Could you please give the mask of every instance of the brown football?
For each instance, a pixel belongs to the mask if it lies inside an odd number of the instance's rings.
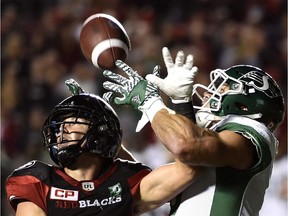
[[[131,43],[128,35],[122,24],[114,17],[110,15],[101,13],[96,14],[92,15],[85,20],[82,27],[80,35],[80,46],[83,53],[86,59],[96,67],[103,70],[108,69],[115,69],[115,61],[119,59],[125,61],[131,48]]]

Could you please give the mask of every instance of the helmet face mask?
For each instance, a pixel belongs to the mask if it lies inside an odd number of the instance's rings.
[[[194,109],[198,109],[210,111],[219,111],[221,108],[221,104],[222,98],[226,95],[238,94],[242,94],[243,92],[243,83],[232,77],[229,77],[224,71],[220,69],[216,69],[216,70],[210,72],[210,78],[211,82],[210,83],[207,87],[201,84],[196,84],[194,85],[193,94],[196,94],[198,98],[200,98],[201,102],[202,102],[200,106],[194,105]],[[209,100],[205,100],[203,96],[201,96],[205,94],[203,93],[210,94]],[[223,90],[224,88],[222,87],[225,87],[225,91]]]
[[[92,123],[85,119],[79,117],[80,112],[77,113],[72,111],[72,112],[67,114],[67,112],[60,112],[50,115],[52,117],[46,120],[50,122],[45,128],[44,126],[43,131],[45,131],[45,142],[47,145],[46,147],[54,146],[54,148],[59,148],[55,145],[59,144],[70,143],[77,143],[81,141],[82,143],[82,138],[80,139],[70,140],[65,140],[64,136],[65,132],[64,128],[71,124],[76,125],[86,125],[88,130],[88,128],[92,127]],[[56,139],[61,135],[60,139],[61,143]],[[61,134],[60,131],[64,131]],[[73,132],[77,134],[77,131]],[[83,134],[82,132],[82,136],[84,138]]]
[[[101,98],[95,95],[89,94],[81,94],[76,96],[72,96],[59,103],[51,112],[44,124],[42,129],[42,133],[44,140],[44,147],[49,149],[52,160],[57,164],[63,167],[66,166],[80,156],[82,153],[87,152],[94,153],[104,158],[114,158],[117,154],[120,148],[122,137],[122,131],[118,117],[114,110]],[[88,130],[83,135],[79,136],[73,140],[68,140],[64,137],[57,140],[57,136],[59,137],[60,129],[62,132],[65,124],[70,124],[85,125]],[[66,145],[61,148],[61,143]],[[63,136],[63,132],[60,135]]]
[[[194,84],[193,95],[200,99],[201,105],[194,105],[195,109],[199,110],[196,115],[197,124],[202,127],[207,127],[211,125],[211,122],[220,120],[227,115],[232,114],[249,117],[265,124],[271,130],[273,130],[282,122],[284,114],[284,103],[283,96],[279,87],[272,77],[260,69],[249,65],[238,65],[225,70],[218,69],[211,72],[210,77],[211,82],[207,87],[201,84]]]

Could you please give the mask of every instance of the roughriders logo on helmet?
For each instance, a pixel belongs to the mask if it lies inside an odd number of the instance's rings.
[[[251,86],[254,90],[255,89],[259,91],[263,91],[268,97],[272,97],[271,98],[280,96],[281,94],[278,89],[279,89],[278,84],[277,86],[275,82],[272,82],[271,78],[265,74],[259,71],[252,71],[239,78],[239,81],[244,82],[247,86]],[[251,89],[249,89],[249,93],[254,93],[255,91],[256,90],[251,91]]]

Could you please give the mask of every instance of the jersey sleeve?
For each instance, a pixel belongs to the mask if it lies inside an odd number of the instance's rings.
[[[278,145],[278,141],[270,130],[263,124],[255,120],[244,117],[230,115],[220,122],[220,124],[216,125],[215,130],[219,132],[219,131],[228,130],[236,132],[241,134],[248,139],[253,143],[256,149],[259,160],[257,166],[262,170],[266,168],[274,159],[277,151]]]
[[[32,202],[38,206],[46,212],[46,196],[49,190],[49,188],[39,179],[35,176],[31,175],[31,174],[27,168],[24,173],[22,169],[18,170],[15,170],[8,178],[6,182],[6,190],[8,201],[14,210],[16,211],[17,205],[21,202],[25,201],[29,201]]]
[[[144,170],[143,170],[138,173],[134,176],[128,180],[129,184],[131,188],[131,192],[133,197],[134,197],[139,189],[140,185],[142,179],[151,172],[150,170],[146,169]]]

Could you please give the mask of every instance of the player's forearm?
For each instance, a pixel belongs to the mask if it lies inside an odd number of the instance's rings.
[[[35,204],[31,202],[27,201],[23,202],[20,202],[17,206],[17,208],[15,216],[46,216],[46,213],[39,207]]]
[[[154,131],[159,139],[169,151],[173,154],[175,158],[177,158],[183,162],[187,162],[191,163],[196,162],[197,164],[197,156],[194,156],[199,149],[201,137],[203,136],[203,129],[194,124],[191,120],[184,116],[170,113],[166,110],[163,109],[157,113],[153,119],[152,124],[151,124]]]
[[[233,137],[234,141],[233,143],[245,143],[245,140],[235,141],[243,136],[234,134],[234,132],[222,132],[220,137],[219,134],[213,131],[201,128],[195,124],[189,119],[181,115],[172,114],[163,109],[157,113],[152,122],[152,127],[159,139],[168,150],[178,159],[183,163],[194,166],[229,166],[236,167],[234,163],[235,157],[239,152],[244,151],[246,155],[247,153],[245,146],[250,146],[249,144],[244,146],[244,150],[238,149],[237,144],[231,145],[227,145],[230,141],[231,137]],[[238,158],[242,161],[242,156]],[[233,157],[228,157],[229,155],[233,155]]]
[[[169,201],[181,192],[195,180],[201,173],[202,167],[190,167],[176,160],[176,163],[167,164],[155,169],[149,175],[145,176],[141,182],[141,186],[140,195],[138,196],[139,200],[135,198],[135,212],[139,213],[143,213],[157,208],[165,203]]]

